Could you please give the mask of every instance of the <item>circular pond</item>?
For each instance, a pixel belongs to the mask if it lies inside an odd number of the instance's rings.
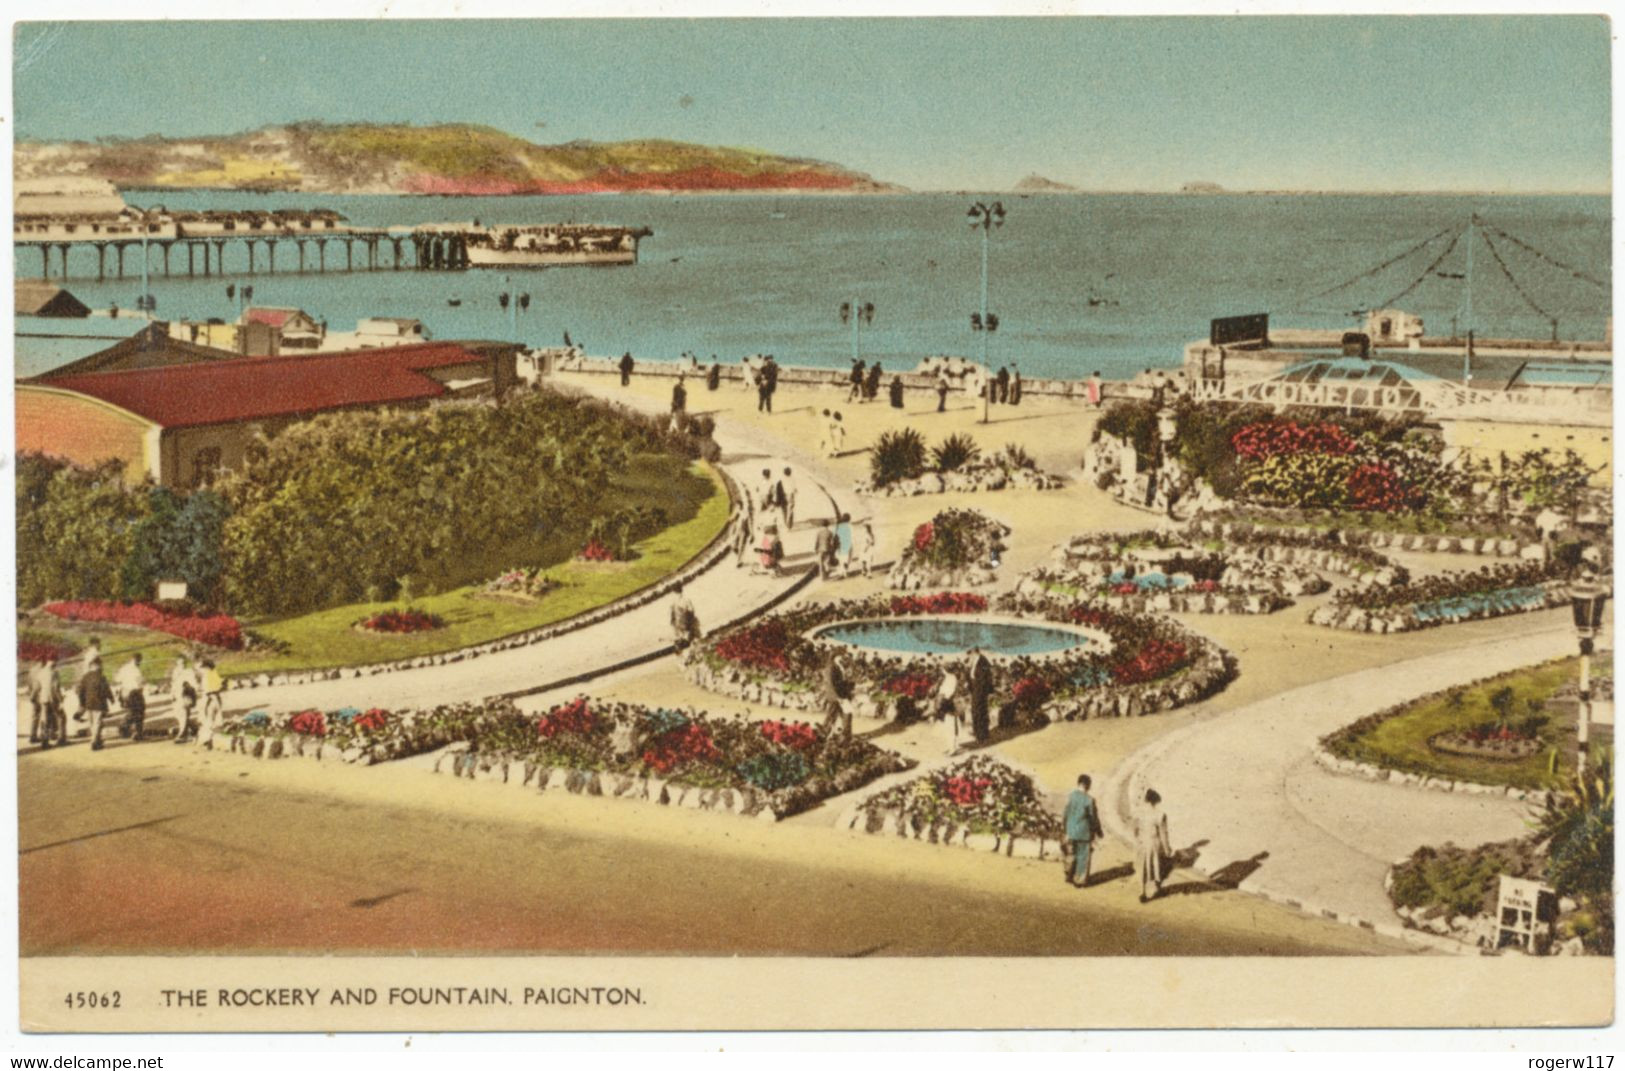
[[[1072,650],[1097,641],[1083,630],[1024,623],[959,618],[901,617],[839,622],[815,630],[816,638],[872,650],[907,654],[960,655],[977,646],[989,655],[1011,657],[1048,655]]]

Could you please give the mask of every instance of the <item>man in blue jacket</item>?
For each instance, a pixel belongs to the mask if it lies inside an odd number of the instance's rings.
[[[1073,862],[1066,875],[1068,883],[1080,888],[1085,887],[1088,883],[1093,841],[1103,836],[1096,805],[1089,792],[1092,782],[1088,774],[1078,776],[1077,786],[1069,797],[1064,816],[1066,836],[1073,848]]]

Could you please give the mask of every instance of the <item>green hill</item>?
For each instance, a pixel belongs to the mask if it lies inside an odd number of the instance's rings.
[[[203,188],[329,192],[466,194],[571,193],[646,191],[809,190],[868,192],[892,188],[835,164],[746,149],[713,147],[656,139],[608,143],[577,141],[554,145],[537,144],[493,128],[475,125],[333,124],[305,122],[219,137],[102,139],[92,142],[19,142],[16,147],[16,176],[22,178],[74,174],[106,179],[123,188]]]

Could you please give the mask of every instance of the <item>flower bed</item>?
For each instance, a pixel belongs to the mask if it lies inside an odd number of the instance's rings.
[[[358,622],[356,627],[365,631],[390,634],[406,634],[436,630],[444,627],[444,621],[436,615],[415,609],[390,609],[372,615]]]
[[[482,595],[530,600],[539,599],[559,586],[558,582],[549,576],[546,569],[538,567],[510,569],[488,582],[481,590]]]
[[[1359,631],[1393,633],[1544,609],[1567,601],[1568,570],[1554,561],[1521,565],[1497,565],[1474,571],[1446,573],[1387,588],[1367,587],[1343,591],[1310,615],[1313,624]]]
[[[1234,663],[1227,652],[1170,619],[1117,611],[1059,599],[1006,596],[988,602],[989,610],[1007,618],[1080,627],[1097,633],[1096,642],[1047,656],[993,658],[992,710],[1011,704],[1000,720],[1030,729],[1055,719],[1140,715],[1193,702],[1219,690],[1235,675]],[[815,637],[812,633],[835,622],[911,616],[919,603],[878,597],[796,607],[708,639],[685,655],[685,671],[701,687],[751,702],[811,711],[821,703],[818,687],[825,664],[839,652],[858,708],[879,718],[896,717],[899,697],[919,700],[929,695],[947,668],[963,669],[963,658],[871,651]]]
[[[888,581],[893,588],[910,589],[941,587],[976,586],[991,583],[1010,528],[978,511],[967,509],[950,509],[938,513],[929,522],[919,525],[889,574]]]
[[[1149,530],[1077,537],[1056,550],[1054,565],[1040,567],[1025,575],[1016,590],[1029,597],[1095,601],[1115,609],[1140,612],[1269,613],[1291,604],[1293,597],[1322,592],[1330,585],[1314,571],[1282,560],[1269,560],[1262,545],[1234,550],[1220,546],[1198,546],[1178,533]]]
[[[53,663],[72,658],[78,654],[79,648],[72,644],[59,641],[25,639],[18,639],[17,651],[19,663]]]
[[[240,623],[229,615],[173,612],[145,602],[115,602],[98,600],[48,602],[42,608],[46,613],[69,620],[131,626],[167,633],[195,643],[237,651],[243,647],[243,635]]]
[[[1285,565],[1321,573],[1329,572],[1378,586],[1403,585],[1409,578],[1408,571],[1385,555],[1364,544],[1359,537],[1371,534],[1340,530],[1278,528],[1246,521],[1203,519],[1191,522],[1185,529],[1186,538],[1201,545],[1212,544],[1238,556],[1244,550],[1256,561]]]
[[[599,563],[616,561],[615,554],[598,539],[590,539],[577,554],[577,559],[581,561]]]
[[[1438,751],[1467,757],[1509,762],[1521,761],[1541,750],[1542,743],[1537,732],[1524,728],[1503,724],[1483,723],[1464,730],[1452,731],[1436,735],[1428,740],[1429,747]]]
[[[838,822],[838,826],[873,834],[889,834],[939,844],[1039,858],[1060,856],[1064,830],[1058,815],[1049,808],[1029,777],[985,755],[977,755],[953,765],[933,770],[864,800]]]
[[[1494,557],[1532,556],[1542,550],[1538,533],[1530,526],[1492,518],[1440,518],[1423,515],[1384,516],[1333,511],[1237,505],[1191,523],[1190,529],[1217,535],[1225,531],[1250,532],[1333,542],[1344,547],[1469,554]]]
[[[783,818],[913,765],[909,760],[861,740],[830,738],[818,727],[804,723],[716,717],[689,709],[653,709],[625,703],[597,703],[581,697],[537,717],[509,708],[482,722],[454,763],[456,773],[488,772],[510,781],[514,766],[524,770],[520,783],[595,795],[630,796],[664,804],[727,810],[754,817]]]
[[[890,603],[891,612],[895,615],[929,614],[936,615],[985,612],[988,608],[987,597],[978,594],[965,592],[941,592],[922,596],[894,596]]]
[[[1062,478],[1040,470],[1027,458],[1025,464],[1013,462],[1008,454],[1002,453],[991,458],[974,460],[954,470],[943,472],[930,472],[911,478],[903,478],[876,485],[872,479],[859,482],[855,488],[857,494],[889,497],[904,497],[955,492],[979,492],[1009,489],[1051,490],[1065,486]]]
[[[302,757],[366,764],[394,760],[432,751],[457,741],[465,740],[511,708],[503,704],[471,704],[465,703],[411,711],[347,708],[326,712],[313,709],[279,715],[257,710],[226,721],[217,732],[230,741],[230,750],[261,758]]]

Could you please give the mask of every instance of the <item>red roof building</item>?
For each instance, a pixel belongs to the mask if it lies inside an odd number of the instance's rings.
[[[326,354],[236,358],[173,366],[46,376],[16,384],[17,450],[41,452],[89,465],[114,457],[124,462],[131,479],[148,477],[165,486],[190,487],[207,483],[218,469],[237,466],[255,433],[273,434],[292,422],[334,410],[424,405],[445,397],[504,393],[516,383],[516,346],[497,343],[432,343]]]

